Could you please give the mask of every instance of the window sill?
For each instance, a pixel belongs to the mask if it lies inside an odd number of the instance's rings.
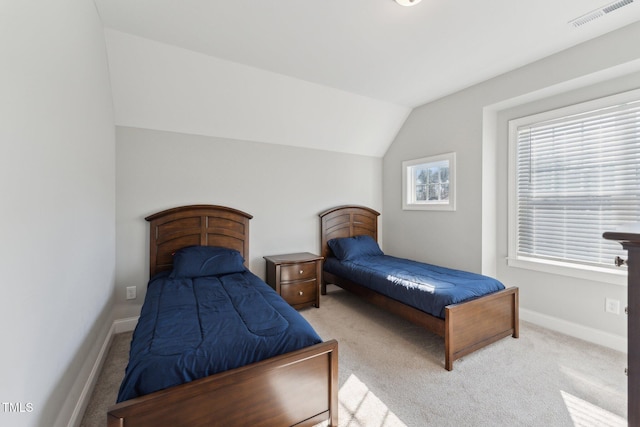
[[[601,268],[589,266],[582,266],[554,261],[543,260],[531,258],[513,258],[509,257],[506,264],[510,267],[519,268],[566,276],[575,278],[607,283],[623,286],[627,287],[627,269],[623,267],[616,269]]]

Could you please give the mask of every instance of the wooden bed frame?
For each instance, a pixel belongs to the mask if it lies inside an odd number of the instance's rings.
[[[311,426],[327,420],[330,426],[338,426],[338,342],[332,340],[258,362],[116,404],[108,409],[107,427],[210,426]],[[145,218],[150,222],[150,278],[157,272],[172,269],[172,254],[182,247],[194,245],[223,246],[239,250],[248,264],[249,257],[249,221],[252,215],[227,207],[208,205],[193,205],[166,210]]]
[[[438,318],[376,292],[346,279],[324,271],[321,287],[322,295],[326,294],[326,284],[334,284],[354,293],[366,300],[386,310],[402,317],[444,338],[445,342],[445,368],[451,372],[454,361],[472,352],[510,335],[517,339],[519,335],[519,316],[518,287],[512,287],[463,303],[445,306],[445,319]],[[333,255],[327,243],[330,239],[363,235],[369,235],[377,241],[377,225],[379,213],[372,209],[363,206],[347,205],[333,208],[321,213],[321,253],[326,259]]]

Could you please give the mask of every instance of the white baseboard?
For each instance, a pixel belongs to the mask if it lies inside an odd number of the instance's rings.
[[[84,413],[89,403],[90,398],[106,358],[114,335],[120,333],[134,330],[139,316],[115,320],[112,324],[108,332],[102,345],[76,405],[68,423],[68,427],[79,427]]]
[[[97,358],[92,368],[76,404],[69,421],[68,427],[78,427],[82,421],[82,417],[88,405],[91,395],[96,383],[109,349],[114,331],[114,325],[112,325],[108,332],[102,345],[98,353]]]
[[[526,309],[520,308],[519,311],[520,315],[520,319],[564,334],[613,349],[622,352],[627,353],[627,338],[605,332],[561,319]]]
[[[133,331],[138,322],[139,316],[131,317],[128,318],[115,320],[113,324],[114,329],[113,333],[117,334],[118,333]]]

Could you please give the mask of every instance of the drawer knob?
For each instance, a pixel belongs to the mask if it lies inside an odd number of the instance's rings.
[[[303,274],[303,270],[301,270],[300,269],[299,274]]]
[[[302,296],[303,295],[303,291],[299,291],[299,295]]]

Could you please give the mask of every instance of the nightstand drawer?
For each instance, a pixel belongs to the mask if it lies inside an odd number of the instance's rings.
[[[318,289],[318,281],[314,278],[313,280],[292,284],[281,284],[281,296],[292,305],[301,304],[314,301],[316,300]]]
[[[281,282],[296,281],[301,280],[316,279],[316,262],[315,261],[311,262],[283,265],[281,267],[280,274],[280,278]]]

